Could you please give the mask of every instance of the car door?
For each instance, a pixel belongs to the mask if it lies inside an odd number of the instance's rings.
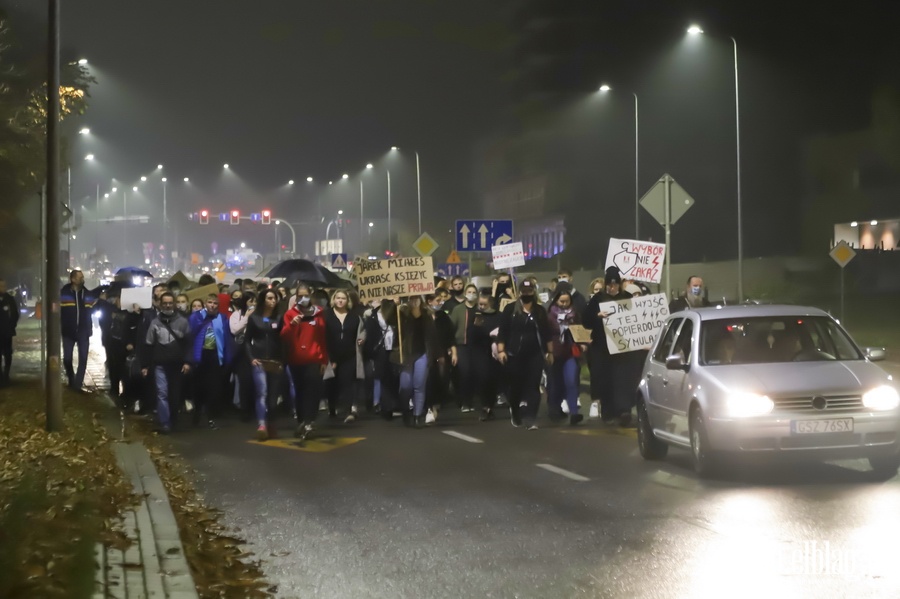
[[[681,355],[686,370],[666,370],[667,377],[663,381],[664,392],[663,397],[667,410],[670,414],[670,424],[674,434],[687,440],[689,424],[688,415],[691,399],[693,395],[693,386],[690,382],[691,368],[697,343],[695,339],[695,333],[698,328],[690,317],[686,317],[680,329],[674,343],[670,351],[670,355]]]
[[[668,382],[668,372],[665,365],[665,361],[670,352],[678,331],[684,320],[681,316],[669,320],[660,336],[659,341],[652,354],[644,374],[648,389],[649,400],[647,406],[651,421],[655,429],[672,432],[670,424],[672,415],[666,407],[665,398]]]

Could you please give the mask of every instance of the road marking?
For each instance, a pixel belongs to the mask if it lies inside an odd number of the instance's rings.
[[[563,469],[549,464],[540,464],[540,463],[535,466],[560,475],[575,481],[584,482],[591,480],[588,478],[580,475]]]
[[[454,431],[443,431],[444,434],[472,443],[484,443],[484,441],[461,433]]]
[[[317,437],[303,441],[296,439],[276,439],[265,441],[260,441],[250,440],[248,443],[270,447],[295,450],[313,453],[322,453],[330,451],[357,443],[366,439],[357,437]]]
[[[559,430],[556,432],[585,436],[617,436],[633,438],[637,438],[637,433],[636,429],[628,428],[573,428]]]

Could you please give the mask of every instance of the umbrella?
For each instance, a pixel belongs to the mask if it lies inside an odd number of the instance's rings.
[[[128,276],[132,277],[141,276],[146,277],[153,278],[153,274],[148,271],[139,267],[123,267],[116,272],[116,276]]]
[[[270,279],[283,279],[285,285],[299,281],[316,284],[326,287],[349,287],[349,282],[342,279],[324,267],[305,259],[288,259],[277,264],[268,271],[264,276]]]

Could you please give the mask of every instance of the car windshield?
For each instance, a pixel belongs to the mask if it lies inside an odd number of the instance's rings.
[[[718,319],[703,322],[700,346],[702,364],[709,365],[774,363],[809,361],[859,360],[864,358],[844,331],[831,318],[815,316],[810,317],[777,316],[737,319]]]

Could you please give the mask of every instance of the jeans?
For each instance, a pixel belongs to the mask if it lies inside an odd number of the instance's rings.
[[[403,403],[404,412],[408,408],[410,397],[413,401],[413,408],[415,417],[424,415],[425,409],[425,389],[427,380],[429,360],[427,354],[423,354],[414,361],[410,363],[404,364],[403,368],[400,374],[400,398]]]
[[[550,399],[549,403],[550,409],[558,412],[564,398],[568,406],[570,415],[578,414],[579,405],[578,401],[580,389],[580,371],[578,361],[574,356],[564,360],[555,361],[552,367],[549,393]]]
[[[170,400],[177,402],[181,394],[182,372],[182,364],[171,364],[159,365],[154,368],[158,420],[161,427],[167,429],[171,428],[173,419],[170,407]]]
[[[322,396],[323,378],[322,365],[318,364],[289,365],[291,376],[295,386],[298,415],[298,423],[311,423],[315,421],[318,414],[319,402]]]
[[[63,337],[63,360],[69,386],[74,389],[81,389],[83,385],[86,369],[89,346],[89,337],[81,337],[77,338]],[[73,368],[73,353],[76,343],[78,350],[78,364],[77,373]]]
[[[262,366],[252,366],[252,374],[256,392],[255,407],[256,418],[259,424],[265,424],[267,420],[267,413],[270,406],[274,407],[281,373],[270,372],[266,372]]]

